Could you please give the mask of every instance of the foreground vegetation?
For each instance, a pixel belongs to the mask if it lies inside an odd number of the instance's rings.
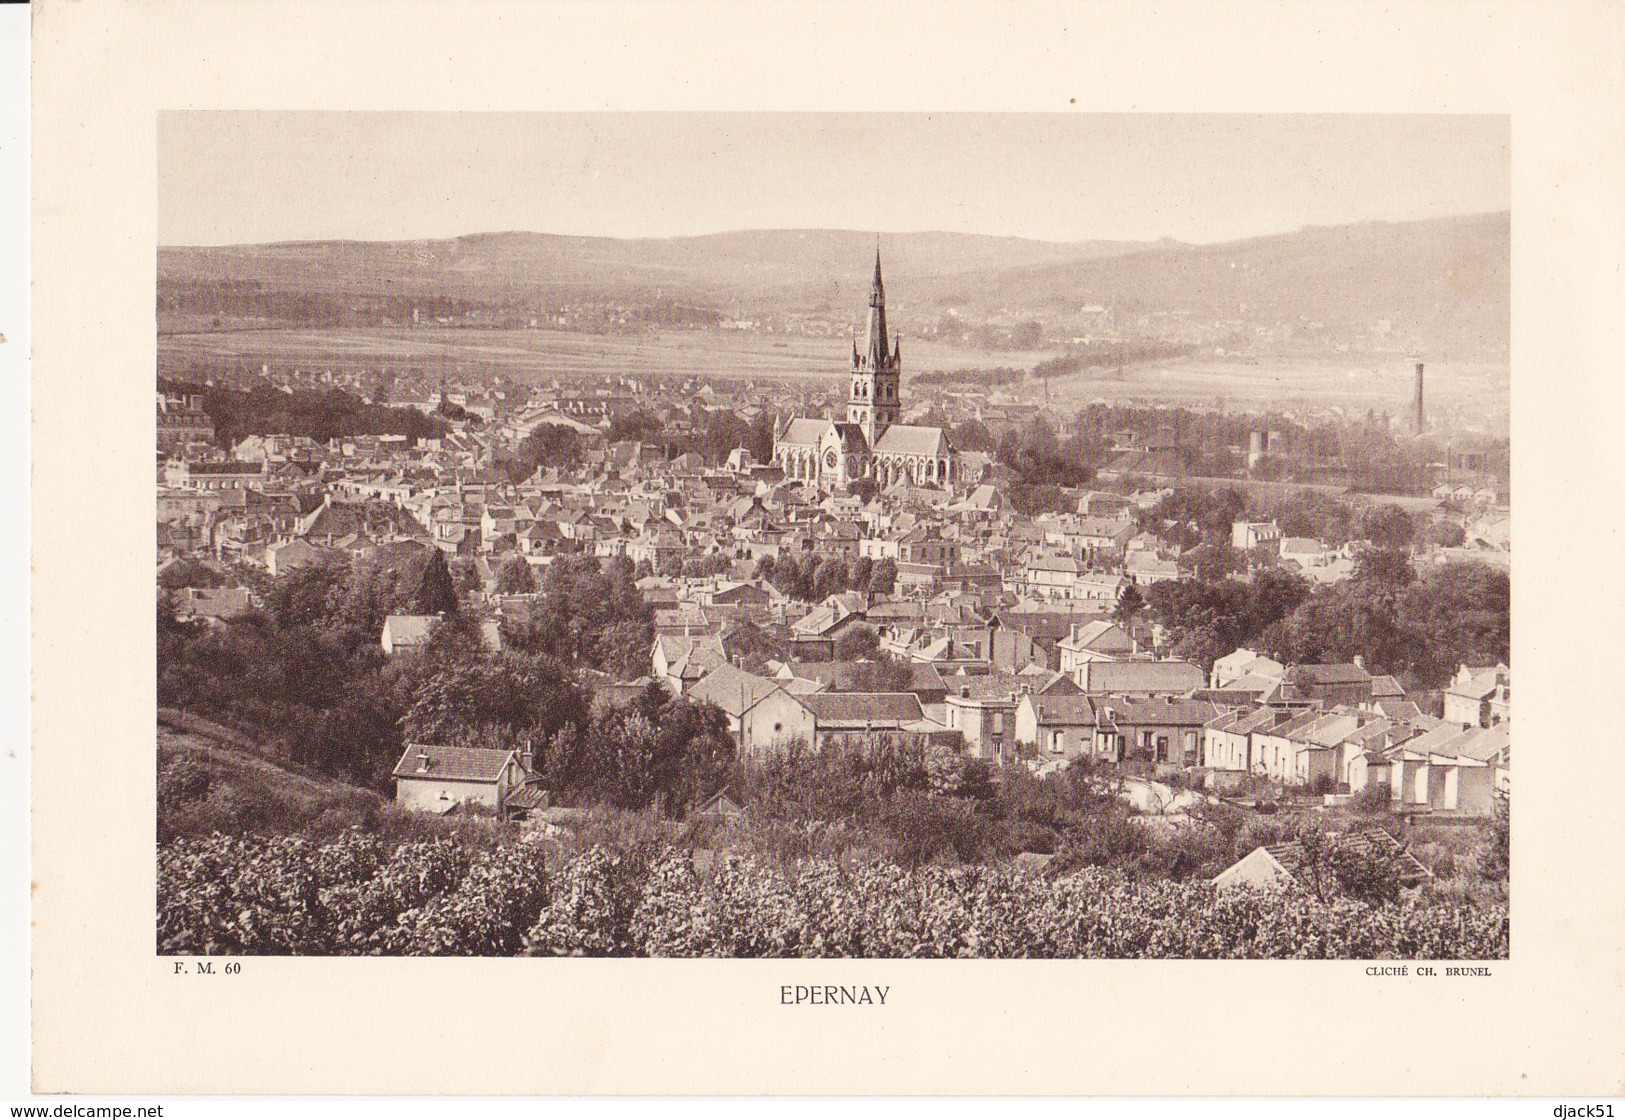
[[[1505,907],[1462,908],[1433,902],[1371,904],[1345,898],[1322,900],[1307,892],[1241,889],[1218,894],[1207,884],[1148,881],[1098,867],[1050,877],[1011,867],[905,868],[883,861],[805,860],[786,866],[751,855],[725,854],[702,873],[693,853],[674,847],[643,847],[619,854],[599,845],[570,856],[533,834],[487,849],[449,840],[408,842],[391,849],[374,836],[355,831],[323,844],[304,837],[212,837],[173,843],[159,857],[158,947],[161,953],[725,957],[1368,958],[1482,959],[1506,956],[1508,929]]]
[[[605,803],[551,813],[541,825],[504,823],[475,811],[443,818],[405,812],[347,788],[261,806],[231,771],[210,770],[193,752],[168,754],[160,774],[157,946],[166,953],[718,956],[1297,957],[1472,959],[1506,955],[1506,821],[1485,828],[1417,829],[1406,837],[1437,871],[1421,891],[1402,892],[1392,863],[1341,846],[1336,834],[1390,821],[1374,810],[1349,809],[1341,819],[1254,815],[1220,804],[1167,819],[1134,814],[1105,775],[1082,767],[1044,779],[904,747],[888,750],[860,744],[819,754],[791,752],[735,773],[742,812],[730,817],[679,816],[652,804],[634,811]],[[1207,880],[1259,844],[1297,838],[1315,861],[1285,893],[1217,894]]]

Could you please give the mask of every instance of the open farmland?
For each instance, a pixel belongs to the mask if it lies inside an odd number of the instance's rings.
[[[1099,399],[1114,403],[1129,401],[1269,409],[1338,406],[1355,415],[1371,409],[1396,415],[1407,415],[1414,384],[1414,362],[1404,356],[1281,359],[1187,358],[1153,362],[1120,370],[1098,369],[1049,380],[1051,402],[1065,409],[1076,409]],[[1426,402],[1430,416],[1458,413],[1486,419],[1489,427],[1505,431],[1509,378],[1504,364],[1428,362],[1426,366]]]
[[[158,338],[159,375],[194,378],[216,372],[302,369],[344,371],[439,371],[506,375],[532,381],[610,376],[687,377],[826,381],[843,375],[852,345],[848,339],[675,329],[639,335],[611,335],[545,330],[417,329],[311,330],[268,329],[169,334]],[[1359,416],[1372,409],[1398,416],[1408,412],[1414,363],[1399,355],[1275,358],[1187,357],[1114,369],[1098,368],[1048,380],[1050,402],[1069,411],[1097,401],[1271,410],[1336,406]],[[1504,363],[1428,361],[1426,394],[1430,416],[1452,415],[1502,433],[1507,427],[1508,374]],[[1028,369],[1053,354],[1045,351],[991,351],[904,338],[905,379],[927,372],[1003,367]],[[1012,388],[1021,395],[1040,400],[1043,390],[1032,381]]]
[[[292,330],[272,329],[164,335],[158,339],[158,368],[161,376],[182,375],[212,368],[255,369],[259,367],[344,370],[423,369],[450,362],[454,369],[504,374],[536,380],[585,375],[696,375],[731,378],[824,378],[844,373],[850,355],[851,339],[676,330],[633,336],[530,330],[381,329],[371,330]],[[998,367],[1028,368],[1051,354],[1044,352],[991,352],[903,339],[905,367],[910,372]]]

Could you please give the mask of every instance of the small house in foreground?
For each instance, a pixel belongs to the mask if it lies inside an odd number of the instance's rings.
[[[448,812],[459,804],[472,803],[497,809],[511,791],[524,785],[524,776],[517,750],[452,747],[409,743],[392,774],[396,782],[396,800],[403,808],[441,813]]]

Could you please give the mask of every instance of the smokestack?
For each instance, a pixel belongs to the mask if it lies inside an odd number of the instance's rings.
[[[1424,394],[1424,363],[1416,362],[1415,368],[1414,419],[1416,434],[1421,435],[1425,429]]]
[[[1254,469],[1263,456],[1264,440],[1264,433],[1256,430],[1249,433],[1249,448],[1247,462],[1248,470]]]

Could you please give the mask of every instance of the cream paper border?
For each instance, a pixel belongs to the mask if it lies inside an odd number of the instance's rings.
[[[35,10],[34,751],[33,1083],[39,1092],[163,1093],[1432,1094],[1619,1094],[1625,1087],[1625,882],[1621,862],[1618,640],[1621,506],[1617,445],[1622,313],[1622,9],[1609,3],[1377,4],[814,5],[350,2],[257,4],[169,0],[42,0]],[[151,391],[154,365],[155,113],[178,108],[959,110],[1507,113],[1513,122],[1515,484],[1518,540],[1514,627],[1520,725],[1512,957],[1484,981],[1373,980],[1358,963],[1049,962],[449,961],[247,959],[238,978],[176,978],[154,951]],[[780,984],[889,983],[885,1009],[781,1008]]]

